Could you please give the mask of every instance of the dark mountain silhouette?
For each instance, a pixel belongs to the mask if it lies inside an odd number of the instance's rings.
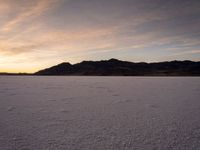
[[[139,63],[136,63],[114,59],[109,59],[111,60],[95,61],[85,61],[73,65],[69,63],[62,63],[58,65],[37,72],[33,75],[76,75],[95,76],[200,76],[200,62],[186,61],[173,61],[169,62],[147,63],[143,62]]]

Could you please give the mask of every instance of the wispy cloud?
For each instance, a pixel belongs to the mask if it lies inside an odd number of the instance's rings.
[[[27,2],[31,4],[29,5],[24,7],[23,3],[19,4],[22,6],[18,6],[19,8],[19,9],[15,17],[11,19],[2,27],[2,31],[9,31],[15,28],[16,26],[26,22],[28,20],[32,18],[38,17],[38,16],[42,14],[49,9],[54,6],[57,1],[58,3],[58,0],[34,0],[30,2]],[[8,5],[10,4],[4,4],[3,8],[5,9],[10,6]]]
[[[191,54],[189,55],[194,54],[200,54],[200,50],[188,50],[190,51],[186,51],[172,54],[171,56],[177,56],[186,55]]]

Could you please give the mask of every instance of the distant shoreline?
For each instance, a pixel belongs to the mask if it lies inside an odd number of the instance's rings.
[[[34,74],[22,73],[0,73],[0,76],[34,76]]]
[[[14,74],[16,73],[12,74],[13,73],[1,74],[0,72],[0,76],[26,76],[41,77],[200,77],[200,75],[142,75],[144,76],[140,75],[142,76],[132,75],[133,76],[129,75],[131,76],[125,75],[43,75],[27,74]]]

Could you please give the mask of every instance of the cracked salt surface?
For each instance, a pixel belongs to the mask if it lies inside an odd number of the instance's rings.
[[[38,77],[10,77],[2,76],[0,80],[0,150],[94,150],[170,150],[198,150],[200,146],[200,78],[180,77],[162,77],[158,78],[148,77]]]

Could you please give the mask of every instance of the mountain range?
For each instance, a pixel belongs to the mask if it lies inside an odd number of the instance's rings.
[[[67,62],[62,63],[52,67],[38,71],[38,72],[34,73],[34,75],[66,75],[70,76],[74,75],[83,76],[200,76],[200,62],[188,61],[190,60],[182,61],[158,62],[156,63],[147,63],[143,62],[137,63],[125,61],[123,61],[116,59],[109,59],[111,60],[93,61],[83,61],[79,63],[73,65]]]

